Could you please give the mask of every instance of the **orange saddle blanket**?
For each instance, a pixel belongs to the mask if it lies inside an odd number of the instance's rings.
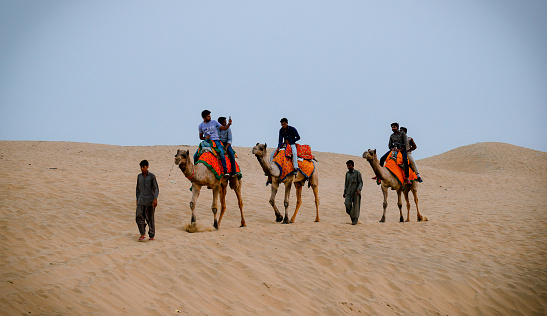
[[[401,153],[398,153],[397,158],[397,162],[391,158],[392,152],[391,152],[386,160],[385,165],[385,166],[392,174],[396,176],[401,185],[404,184],[405,178],[403,166],[403,158]],[[414,171],[409,167],[409,179],[412,183],[414,181],[418,178],[417,177]],[[409,165],[410,167],[410,163],[408,161]]]
[[[221,178],[223,174],[223,170],[220,158],[216,156],[210,152],[204,152],[197,160],[195,164],[202,163],[206,165],[213,173],[217,179]],[[232,172],[232,166],[229,157],[225,155],[226,162],[226,166],[228,170],[228,172]],[[239,180],[242,176],[239,166],[236,161],[235,172]]]
[[[311,160],[316,160],[314,156],[312,155],[311,151],[311,147],[308,145],[304,145],[296,144],[297,156],[304,159]],[[291,146],[287,146],[285,153],[286,156],[292,156],[292,148]]]
[[[284,149],[281,149],[278,154],[274,157],[273,161],[277,164],[281,171],[280,180],[283,181],[287,176],[292,174],[295,170],[293,165],[292,158],[287,157],[284,153]],[[315,167],[313,161],[309,160],[299,160],[298,165],[302,173],[308,178],[313,174]]]

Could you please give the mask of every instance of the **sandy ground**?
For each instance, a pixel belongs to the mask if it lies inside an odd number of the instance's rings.
[[[390,191],[386,223],[379,223],[382,211],[382,193],[374,181],[371,167],[363,158],[339,154],[315,152],[320,184],[320,222],[316,224],[312,189],[304,188],[303,205],[294,224],[277,224],[269,202],[270,186],[265,186],[266,179],[250,148],[235,147],[243,174],[244,213],[247,227],[239,228],[240,216],[234,192],[228,192],[226,213],[218,231],[212,229],[211,190],[203,190],[197,204],[197,220],[203,232],[190,234],[183,229],[190,221],[190,183],[172,163],[177,148],[194,151],[196,147],[177,146],[128,147],[68,142],[18,142],[0,141],[0,219],[1,265],[0,313],[4,315],[120,315],[248,315],[310,314],[333,315],[545,315],[547,302],[547,184],[547,153],[501,143],[480,143],[458,148],[440,155],[417,161],[425,182],[419,186],[420,210],[430,221],[417,223],[415,205],[411,209],[410,223],[400,223],[395,191]],[[139,243],[135,215],[135,185],[141,159],[150,160],[150,171],[157,176],[160,188],[159,206],[156,210],[156,240]],[[365,179],[360,224],[352,226],[343,206],[343,185],[346,159],[353,159]],[[290,209],[291,216],[296,200],[293,188]],[[283,205],[283,194],[277,194],[277,204]]]

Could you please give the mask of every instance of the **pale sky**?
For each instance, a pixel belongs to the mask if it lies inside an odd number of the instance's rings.
[[[359,155],[368,148],[376,148],[382,153],[386,151],[392,121],[406,126],[418,145],[413,157],[418,159],[440,154],[454,148],[479,142],[503,142],[547,152],[547,17],[547,0],[369,1],[14,1],[0,0],[0,139],[86,142],[119,145],[197,145],[201,110],[211,109],[213,118],[232,115],[234,146],[252,147],[258,142],[276,146],[281,117],[287,117],[302,137],[300,144],[311,144],[312,150]]]

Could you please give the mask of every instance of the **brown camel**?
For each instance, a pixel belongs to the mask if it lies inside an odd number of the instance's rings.
[[[277,165],[269,160],[269,156],[267,153],[267,144],[261,144],[257,143],[252,152],[256,157],[263,169],[266,175],[271,177],[272,179],[270,203],[274,209],[276,217],[276,222],[282,222],[286,224],[294,222],[298,211],[302,203],[301,195],[303,186],[308,179],[309,183],[309,186],[311,186],[315,197],[316,215],[315,223],[320,221],[318,209],[319,205],[318,188],[318,177],[317,172],[313,172],[312,176],[306,180],[306,176],[299,171],[296,176],[290,175],[286,177],[282,182],[279,178],[281,171]],[[279,185],[281,182],[285,184],[285,195],[284,199],[285,213],[284,217],[281,215],[275,203],[275,198]],[[296,189],[297,202],[295,211],[289,222],[288,213],[289,199],[291,189],[293,182]]]
[[[201,187],[206,186],[213,190],[213,196],[212,211],[214,215],[214,228],[219,229],[222,218],[226,208],[226,196],[228,183],[230,184],[230,188],[234,190],[236,194],[241,215],[241,228],[246,226],[243,213],[243,203],[241,195],[241,181],[236,177],[224,177],[217,179],[211,170],[205,165],[201,163],[194,165],[191,161],[190,155],[188,150],[184,151],[179,149],[175,157],[175,164],[177,164],[187,179],[192,182],[192,198],[190,204],[191,212],[192,210],[191,224],[195,225],[196,221],[195,210],[196,202],[199,196]],[[217,209],[219,193],[220,193],[221,210],[219,218],[217,223]]]
[[[400,213],[400,222],[403,222],[402,206],[401,197],[401,192],[404,192],[404,196],[406,201],[407,211],[407,217],[406,221],[409,222],[409,217],[410,205],[408,193],[412,191],[417,210],[417,221],[427,221],[426,216],[422,217],[419,211],[418,203],[417,188],[418,184],[415,180],[412,184],[406,184],[402,185],[392,173],[386,168],[380,166],[375,150],[368,149],[368,151],[365,151],[362,156],[369,162],[378,180],[381,180],[381,189],[384,197],[383,206],[383,214],[380,222],[385,222],[385,217],[387,206],[388,189],[396,190],[398,197],[398,203],[397,203]]]

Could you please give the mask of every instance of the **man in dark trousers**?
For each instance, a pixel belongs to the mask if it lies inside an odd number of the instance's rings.
[[[357,224],[360,213],[361,193],[363,183],[361,175],[359,171],[354,169],[354,163],[352,160],[348,160],[346,163],[348,170],[345,177],[345,181],[344,192],[343,196],[345,200],[346,213],[349,215],[353,225]]]
[[[399,131],[399,123],[391,123],[392,133],[390,137],[388,145],[389,151],[381,157],[380,161],[380,165],[383,167],[386,159],[391,151],[395,151],[402,154],[404,167],[404,172],[406,177],[405,184],[411,184],[410,180],[408,179],[409,175],[409,169],[407,157],[407,152],[406,148],[407,140],[407,135],[403,131]]]
[[[140,163],[141,174],[138,175],[136,190],[137,205],[136,212],[136,221],[140,234],[139,241],[145,241],[146,227],[148,223],[149,229],[148,233],[149,235],[149,240],[154,240],[155,234],[155,226],[154,215],[157,204],[157,199],[159,195],[159,189],[155,175],[148,171],[149,164],[147,160],[142,160]]]

